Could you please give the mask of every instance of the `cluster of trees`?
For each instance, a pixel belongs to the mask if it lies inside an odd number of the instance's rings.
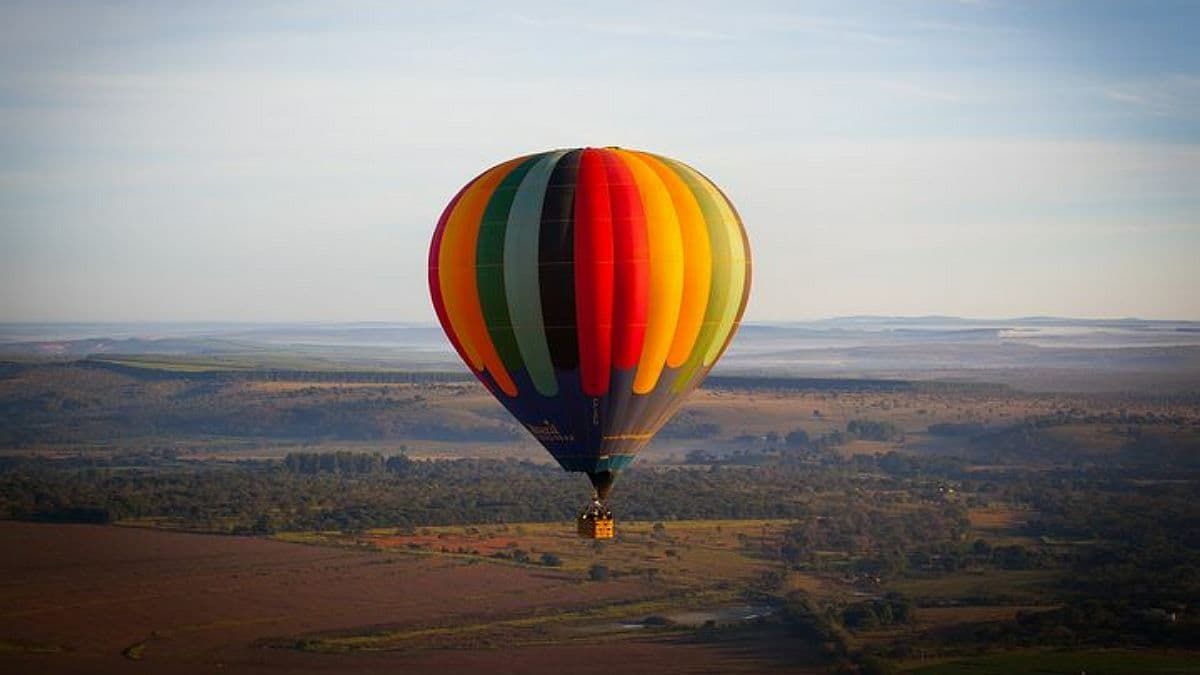
[[[706,388],[721,388],[762,391],[885,392],[900,392],[933,390],[940,391],[948,387],[955,391],[970,391],[994,389],[996,385],[967,383],[931,383],[902,380],[878,379],[817,378],[739,375],[713,375],[706,379]]]
[[[883,441],[901,440],[904,434],[894,423],[869,420],[852,420],[847,423],[845,431],[838,429],[813,437],[803,428],[796,428],[783,434],[775,431],[768,432],[764,435],[743,435],[733,439],[744,444],[742,448],[724,454],[705,449],[692,449],[685,454],[685,463],[693,464],[751,466],[798,460],[808,461],[821,460],[820,456],[856,439]],[[698,422],[696,418],[686,416],[680,427],[667,437],[684,438],[698,438],[719,435],[720,429],[719,425]]]
[[[714,438],[720,435],[722,430],[718,423],[704,420],[702,416],[694,411],[682,411],[677,414],[659,431],[658,436],[663,438],[682,439],[703,439]]]
[[[395,473],[404,473],[412,467],[412,461],[403,454],[393,455],[385,458],[381,453],[373,453],[342,451],[317,453],[297,452],[287,453],[282,464],[288,472],[309,475],[324,473],[353,474],[372,474],[384,471]]]
[[[850,603],[835,601],[820,603],[804,592],[796,591],[787,595],[779,613],[784,624],[797,639],[820,646],[824,655],[831,660],[830,672],[853,673],[860,675],[880,675],[897,672],[896,668],[887,660],[874,653],[852,649],[851,631],[866,630],[909,624],[913,621],[914,603],[900,593],[889,593],[882,597]]]
[[[1195,503],[1194,482],[1177,480],[1185,474],[1176,474],[1177,479],[1143,484],[1135,479],[1120,481],[1109,480],[1106,489],[1096,485],[1090,488],[1066,487],[1056,490],[1036,490],[1029,498],[1038,515],[1026,525],[1025,532],[1050,542],[1081,542],[1065,552],[1071,572],[1064,580],[1065,589],[1076,596],[1124,604],[1141,610],[1178,605],[1200,608],[1200,512]]]
[[[558,555],[549,552],[543,553],[536,561],[527,550],[517,547],[506,549],[492,553],[490,557],[502,560],[509,560],[523,564],[538,564],[548,567],[558,567],[562,565],[562,560]]]
[[[385,457],[377,453],[291,453],[281,461],[183,461],[171,453],[128,454],[103,460],[93,457],[0,459],[0,517],[22,519],[83,519],[81,509],[101,509],[105,519],[156,519],[184,528],[217,532],[259,533],[280,530],[356,529],[389,526],[550,521],[570,519],[589,488],[583,475],[567,473],[552,465],[496,460],[413,461],[402,455]],[[847,546],[868,556],[902,549],[903,540],[927,542],[931,531],[959,537],[965,522],[961,507],[922,497],[919,509],[893,509],[897,496],[931,493],[939,479],[930,475],[943,465],[962,470],[946,461],[860,456],[818,464],[779,461],[743,469],[676,469],[627,471],[618,485],[616,497],[622,517],[651,521],[722,518],[794,518],[805,524],[796,529],[797,560],[805,560],[819,546]]]
[[[965,453],[989,463],[1035,463],[1041,465],[1076,465],[1088,462],[1111,464],[1118,462],[1139,467],[1170,465],[1191,470],[1200,469],[1200,424],[1181,414],[1135,414],[1118,413],[1086,414],[1076,411],[1060,411],[1055,413],[1031,417],[1010,424],[991,426],[978,422],[941,422],[928,425],[927,432],[934,436],[963,439]],[[1071,428],[1090,428],[1112,438],[1118,448],[1115,452],[1105,445],[1096,446],[1086,438],[1080,439],[1073,435]]]
[[[901,438],[903,433],[898,426],[890,422],[861,419],[848,420],[846,431],[852,437],[864,440],[877,441],[890,441]]]
[[[570,520],[589,489],[582,474],[569,474],[552,465],[496,460],[413,461],[401,456],[384,458],[374,453],[294,453],[282,461],[182,462],[167,460],[132,466],[94,466],[86,460],[12,459],[0,461],[0,517],[15,519],[72,519],[79,509],[103,509],[108,520],[156,519],[184,528],[216,532],[261,533],[279,530],[353,530],[373,527]],[[783,467],[768,467],[755,471],[701,471],[681,469],[627,472],[618,487],[621,515],[640,520],[727,518],[798,518],[808,514],[808,504],[795,498],[795,486],[810,480],[811,472]]]
[[[821,552],[840,551],[854,561],[847,572],[857,575],[883,579],[902,575],[913,567],[927,567],[928,563],[960,548],[970,527],[965,508],[958,504],[926,503],[899,509],[892,506],[862,500],[857,503],[829,502],[822,511],[798,523],[786,532],[779,549],[779,554],[784,563],[793,568],[823,570],[831,563]]]
[[[1070,598],[1063,607],[1040,611],[1021,611],[1012,621],[993,621],[961,625],[948,629],[937,637],[940,643],[953,649],[985,644],[992,649],[1041,646],[1060,647],[1125,647],[1168,646],[1194,648],[1200,647],[1200,622],[1180,603],[1163,603],[1159,606],[1148,606],[1123,600],[1110,600],[1094,598]]]
[[[911,600],[902,594],[890,591],[881,598],[870,599],[846,605],[841,611],[841,624],[852,630],[865,630],[911,623],[914,613],[914,605]]]

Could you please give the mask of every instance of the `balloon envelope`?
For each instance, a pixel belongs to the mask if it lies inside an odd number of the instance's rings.
[[[716,363],[737,330],[750,290],[750,252],[745,232],[734,206],[709,179],[679,161],[618,147],[549,151],[514,159],[487,170],[461,189],[441,215],[429,252],[429,283],[437,316],[457,352],[494,396],[544,445],[564,469],[597,475],[626,467]]]

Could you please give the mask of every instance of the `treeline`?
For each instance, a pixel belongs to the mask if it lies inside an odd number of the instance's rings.
[[[471,414],[446,415],[446,401],[471,391],[465,383],[430,384],[424,389],[396,383],[370,387],[352,386],[353,378],[329,377],[349,384],[283,388],[266,391],[226,378],[195,379],[179,376],[148,379],[130,376],[121,369],[83,367],[78,365],[40,365],[18,374],[20,385],[7,388],[0,397],[0,447],[19,448],[44,444],[107,443],[126,446],[138,440],[169,437],[176,440],[223,438],[344,441],[409,440],[504,442],[525,438],[524,432],[512,421]],[[434,403],[424,396],[436,387],[443,400]]]
[[[891,441],[902,437],[903,433],[898,426],[890,422],[860,419],[855,419],[848,422],[846,431],[852,437],[864,440],[877,441]]]
[[[0,458],[0,517],[15,519],[67,518],[78,508],[102,509],[109,520],[156,519],[177,527],[216,532],[259,532],[453,524],[556,521],[570,519],[591,490],[585,477],[548,464],[481,460],[413,461],[402,455],[386,457],[377,453],[332,452],[314,453],[294,452],[279,461],[185,461],[170,453],[123,456],[124,462],[100,461],[87,455],[64,459]],[[916,496],[922,505],[893,534],[925,539],[924,530],[957,531],[963,521],[956,507],[946,507],[937,499],[937,481],[928,474],[949,461],[860,456],[821,464],[782,461],[749,468],[632,469],[623,473],[613,496],[619,516],[636,520],[786,518],[815,523],[815,516],[830,517],[811,541],[881,537],[872,528],[892,521],[884,516],[900,490]]]
[[[511,461],[458,460],[448,461],[413,461],[401,456],[385,458],[373,453],[293,453],[281,461],[170,463],[146,466],[89,466],[86,460],[12,459],[0,463],[0,517],[12,519],[67,519],[81,507],[105,512],[104,520],[155,519],[180,528],[227,533],[264,533],[279,530],[353,530],[371,527],[570,520],[591,491],[583,474],[568,474],[555,466]],[[622,517],[643,520],[730,518],[801,518],[810,511],[807,502],[795,498],[797,486],[814,480],[810,474],[798,469],[773,468],[757,472],[688,470],[627,471],[616,487],[616,507]]]
[[[828,454],[839,447],[856,440],[888,441],[903,440],[903,431],[893,423],[872,420],[856,419],[848,422],[844,431],[837,429],[813,437],[804,428],[795,428],[783,435],[774,430],[762,435],[744,435],[734,438],[742,447],[729,453],[722,453],[700,448],[687,451],[683,461],[688,464],[703,465],[754,466],[772,463],[794,461],[835,463],[841,459]],[[720,425],[700,423],[697,417],[689,418],[685,416],[678,429],[668,434],[669,425],[658,435],[676,438],[703,438],[719,435]]]
[[[1182,414],[1131,414],[1123,411],[1097,414],[1085,414],[1065,409],[1052,414],[1033,417],[1009,424],[990,426],[977,422],[944,422],[927,425],[929,435],[965,440],[963,451],[987,463],[1035,462],[1042,465],[1092,462],[1098,459],[1109,465],[1119,463],[1141,467],[1169,465],[1200,469],[1200,423]],[[1081,442],[1070,433],[1063,433],[1063,427],[1085,425],[1114,440],[1117,451],[1096,448]]]
[[[310,475],[322,473],[355,474],[372,474],[384,471],[395,473],[404,473],[412,467],[413,462],[403,454],[393,455],[385,458],[381,453],[371,453],[342,451],[317,453],[297,452],[288,453],[284,458],[283,467],[290,473]]]
[[[155,362],[141,363],[135,358],[124,360],[86,359],[73,363],[76,367],[104,370],[146,380],[178,380],[220,382],[333,382],[395,384],[430,383],[472,383],[477,380],[468,372],[428,371],[344,370],[314,370],[255,368],[188,370],[156,367]],[[184,360],[180,364],[186,365],[188,361]]]
[[[1014,620],[981,622],[949,628],[937,636],[941,649],[972,649],[984,644],[992,649],[1041,647],[1137,647],[1166,646],[1190,648],[1200,647],[1200,622],[1187,613],[1185,606],[1169,601],[1148,605],[1134,603],[1124,599],[1070,598],[1063,607],[1049,610],[1019,612]]]
[[[716,375],[706,377],[704,387],[710,389],[730,389],[791,392],[798,391],[845,392],[864,393],[887,393],[918,392],[951,394],[958,393],[994,393],[1006,391],[1010,388],[1002,384],[966,382],[922,381],[893,379],[849,378],[824,378],[742,375]]]
[[[658,433],[658,437],[666,439],[707,439],[719,436],[722,430],[721,426],[717,423],[705,420],[701,415],[694,411],[684,410],[673,416]]]

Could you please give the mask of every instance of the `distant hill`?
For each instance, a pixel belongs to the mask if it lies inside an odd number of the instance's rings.
[[[1200,322],[1123,319],[1078,319],[1059,317],[976,319],[934,315],[915,317],[853,316],[806,321],[746,323],[715,372],[723,375],[927,379],[997,382],[1035,389],[1109,390],[1133,388],[1195,389],[1200,379]],[[162,357],[232,368],[464,371],[440,328],[433,324],[372,322],[344,323],[0,323],[0,360],[77,360],[89,358]]]

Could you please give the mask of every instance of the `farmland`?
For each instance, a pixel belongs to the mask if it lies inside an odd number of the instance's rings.
[[[0,667],[13,672],[116,672],[139,662],[160,672],[379,671],[608,672],[614,652],[645,671],[742,672],[998,672],[1038,662],[1049,668],[1169,673],[1196,652],[1200,518],[1194,500],[1200,465],[1200,398],[1180,391],[1044,392],[967,382],[719,377],[695,395],[616,487],[617,540],[601,544],[575,539],[569,521],[588,493],[585,479],[560,471],[470,380],[433,372],[241,367],[157,357],[106,362],[25,362],[6,366],[0,385],[0,539],[4,545]]]
[[[525,536],[501,537],[527,547],[552,546],[570,562],[561,568],[516,564],[481,557],[415,553],[381,533],[379,546],[308,545],[279,541],[172,533],[138,528],[0,523],[6,554],[2,561],[4,608],[0,613],[0,662],[7,672],[124,672],[137,660],[159,672],[250,672],[281,667],[293,672],[394,672],[394,668],[467,672],[494,659],[495,650],[504,649],[507,672],[603,672],[610,669],[611,650],[640,659],[634,672],[653,672],[668,663],[701,673],[718,664],[735,672],[752,672],[780,653],[769,649],[754,660],[726,645],[683,640],[679,632],[618,630],[618,621],[634,622],[670,608],[709,609],[730,601],[730,592],[706,592],[692,579],[653,579],[627,573],[602,581],[589,581],[578,568],[582,560],[604,557],[549,526],[527,526]],[[755,573],[756,562],[731,560],[709,582]],[[697,555],[692,564],[722,557]],[[804,649],[783,650],[794,660]],[[793,672],[805,672],[803,657]]]

